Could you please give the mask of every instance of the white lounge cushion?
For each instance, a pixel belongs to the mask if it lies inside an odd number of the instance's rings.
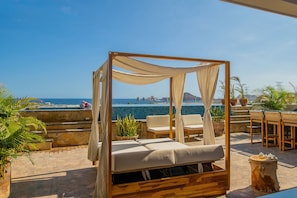
[[[154,151],[148,150],[144,151],[128,152],[112,154],[113,167],[113,171],[116,172],[127,172],[146,169],[151,169],[161,167],[169,167],[173,166],[175,162],[173,150],[156,150]]]
[[[187,148],[189,147],[185,145],[178,142],[173,141],[171,142],[164,142],[150,143],[145,145],[145,147],[149,149],[150,150],[166,150],[168,149],[173,150],[177,148]]]
[[[175,158],[175,163],[179,165],[200,162],[210,162],[222,159],[224,156],[224,151],[222,145],[216,144],[212,145],[205,145],[193,146],[189,146],[186,148],[178,148],[174,150]]]
[[[165,126],[161,127],[150,127],[146,130],[153,132],[164,132],[168,131],[169,132],[170,131],[170,127],[168,126]],[[175,129],[175,127],[172,127],[173,132]]]
[[[170,138],[155,138],[153,139],[137,139],[136,141],[143,145],[154,143],[161,142],[172,142],[174,141]]]
[[[164,167],[168,167],[205,162],[210,162],[222,159],[224,156],[224,151],[222,145],[208,145],[190,146],[177,142],[176,142],[169,138],[158,138],[154,139],[138,139],[137,141],[133,140],[113,141],[112,144],[112,170],[114,173],[153,169]],[[99,143],[99,150],[101,145]]]
[[[157,167],[161,167],[172,166],[175,162],[173,150],[160,150],[156,151],[150,150],[136,141],[132,140],[125,141],[112,141],[112,172],[126,172],[134,170],[139,170],[152,168]]]
[[[125,140],[121,141],[113,141],[112,144],[112,154],[122,153],[131,152],[133,152],[144,151],[149,150],[144,147],[145,146],[140,145],[137,141],[131,140]]]
[[[194,130],[199,129],[203,130],[203,124],[197,125],[199,124],[195,125],[188,125],[184,126],[184,129],[190,130]]]

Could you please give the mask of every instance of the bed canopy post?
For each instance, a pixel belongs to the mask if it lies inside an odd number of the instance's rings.
[[[112,144],[112,61],[114,56],[113,52],[109,52],[108,57],[108,70],[107,75],[108,75],[109,95],[109,99],[107,103],[108,105],[108,146],[108,169],[107,188],[107,196],[110,198],[112,197],[112,166],[111,168],[112,160],[111,154]]]
[[[225,166],[226,170],[228,173],[228,185],[230,189],[230,96],[230,62],[228,61],[226,62],[225,63],[225,97],[224,95],[225,103],[225,143],[226,153]]]
[[[172,103],[173,105],[172,94],[172,76],[170,79],[170,104],[169,108],[170,124],[170,133],[169,135],[171,136],[169,136],[172,140],[173,138],[173,134],[172,130],[173,126],[173,111],[172,107],[173,109]]]

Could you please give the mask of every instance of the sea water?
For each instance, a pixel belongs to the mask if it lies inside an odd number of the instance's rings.
[[[134,99],[113,99],[112,102],[113,105],[112,110],[112,120],[116,120],[118,116],[123,118],[125,115],[132,114],[137,119],[145,119],[147,115],[164,115],[169,114],[169,105],[168,101],[161,101],[163,100],[157,101],[144,100]],[[57,106],[61,108],[61,109],[65,108],[65,109],[69,106],[74,107],[72,106],[76,106],[79,108],[80,103],[84,100],[92,104],[92,99],[88,98],[43,98],[39,100],[44,104],[51,106]],[[204,107],[202,103],[192,101],[188,101],[183,103],[182,110],[182,115],[189,114],[201,114],[203,117],[204,111]],[[175,113],[175,108],[173,105],[173,113]]]

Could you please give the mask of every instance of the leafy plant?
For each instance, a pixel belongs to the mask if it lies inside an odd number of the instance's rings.
[[[212,118],[214,121],[220,121],[224,119],[225,117],[225,112],[223,107],[215,106],[211,108],[210,111]]]
[[[230,97],[231,99],[235,99],[235,87],[232,83],[230,86],[231,86],[230,89]]]
[[[292,87],[294,90],[294,95],[295,97],[293,102],[295,102],[296,104],[297,100],[297,85],[296,87],[293,83],[289,82],[289,83]]]
[[[240,98],[245,98],[246,88],[247,90],[246,84],[245,84],[241,82],[239,77],[238,76],[235,76],[231,77],[231,80],[235,81],[236,85],[235,83],[236,87],[235,85],[235,91],[236,91],[240,94]]]
[[[26,153],[29,158],[30,151],[29,147],[34,148],[35,146],[35,142],[44,142],[44,140],[41,136],[31,132],[31,129],[42,129],[46,134],[46,128],[44,123],[36,118],[32,117],[23,117],[20,113],[21,110],[33,107],[37,104],[32,102],[33,98],[26,98],[14,99],[3,86],[0,86],[0,178],[4,176],[4,170],[8,163],[13,159]]]
[[[225,85],[224,81],[221,80],[219,81],[220,83],[219,87],[221,92],[222,92],[222,96],[224,97],[225,93]]]
[[[120,136],[127,136],[131,137],[132,136],[136,136],[138,133],[138,131],[140,124],[134,117],[134,116],[130,114],[128,115],[127,115],[123,118],[119,117],[118,115],[117,120],[117,124],[116,122],[117,130],[117,135]]]
[[[261,95],[259,95],[255,101],[255,103],[253,106],[253,108],[262,107],[262,109],[267,110],[283,110],[286,105],[293,102],[295,98],[295,95],[292,93],[285,90],[281,87],[275,88],[272,86],[267,86],[260,90]]]
[[[230,98],[234,99],[235,97],[235,86],[234,85],[230,83]],[[221,79],[220,83],[219,87],[220,87],[222,94],[223,92],[223,96],[224,98],[225,90],[225,84]]]

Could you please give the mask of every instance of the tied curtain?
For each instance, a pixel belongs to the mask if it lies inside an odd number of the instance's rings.
[[[175,127],[176,131],[175,138],[176,136],[176,141],[183,143],[184,143],[184,132],[182,119],[181,114],[181,108],[183,100],[184,86],[185,78],[185,74],[181,74],[172,78],[172,85],[173,99],[175,106],[176,111],[175,116]]]
[[[198,82],[200,91],[205,105],[210,105],[206,107],[204,121],[205,129],[204,136],[205,140],[204,144],[214,144],[214,135],[210,114],[209,109],[212,101],[216,86],[208,84],[217,82],[219,68],[219,64],[209,63],[204,63],[194,67],[179,68],[154,65],[130,58],[126,57],[117,56],[111,60],[112,65],[119,67],[130,72],[130,73],[122,71],[110,70],[109,60],[106,61],[97,71],[93,73],[93,86],[92,113],[93,117],[92,126],[92,130],[90,136],[88,148],[88,159],[93,162],[99,159],[98,169],[95,188],[94,197],[108,197],[109,182],[109,172],[110,172],[108,164],[110,159],[109,158],[110,151],[109,150],[111,142],[109,142],[108,134],[109,128],[108,129],[109,107],[112,99],[109,96],[110,86],[108,77],[111,71],[112,73],[112,78],[125,83],[134,84],[148,84],[155,83],[168,78],[172,78],[172,88],[173,98],[176,110],[175,132],[177,141],[184,143],[184,134],[181,116],[181,109],[183,97],[184,84],[186,73],[197,72]],[[99,142],[99,133],[98,122],[99,112],[100,110],[102,137],[100,150],[98,146]],[[100,82],[102,87],[102,98],[100,95]],[[210,79],[206,76],[212,75]],[[100,103],[100,98],[102,99],[101,104]],[[205,134],[207,133],[212,133],[209,135]]]
[[[216,88],[219,70],[219,67],[204,67],[199,72],[198,70],[196,74],[201,95],[204,106],[203,127],[203,138],[204,144],[208,145],[211,144],[215,144],[215,138],[210,110],[212,102]]]

